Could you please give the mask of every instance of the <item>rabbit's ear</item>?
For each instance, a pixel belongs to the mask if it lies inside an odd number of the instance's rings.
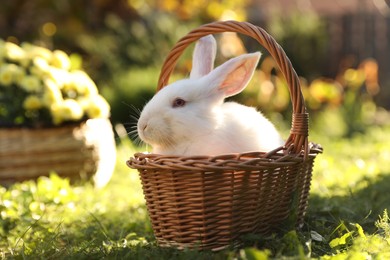
[[[192,69],[190,75],[190,79],[196,79],[206,75],[213,70],[217,47],[216,41],[212,35],[208,35],[203,37],[199,39],[195,46],[193,54]]]
[[[241,92],[246,86],[252,77],[261,56],[260,52],[254,53],[241,55],[235,58],[231,59],[218,67],[214,70],[206,77],[209,84],[207,85],[211,86],[220,93],[222,92],[225,97],[233,96]]]

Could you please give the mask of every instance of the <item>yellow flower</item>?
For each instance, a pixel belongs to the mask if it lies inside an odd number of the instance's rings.
[[[342,92],[341,86],[336,82],[332,80],[324,79],[316,79],[311,83],[309,91],[311,95],[312,98],[316,101],[321,103],[324,102],[330,102],[336,104],[340,101],[341,96]]]
[[[74,120],[79,120],[81,119],[83,115],[83,111],[81,107],[75,100],[71,99],[67,99],[63,101],[64,102],[53,104],[51,107],[51,112],[53,119],[53,123],[55,124],[59,124],[65,121]]]
[[[66,84],[68,84],[70,75],[68,74],[70,73],[64,70],[52,67],[51,66],[48,72],[48,77],[54,81],[61,90]]]
[[[346,81],[347,85],[348,86],[349,86],[356,89],[362,86],[365,80],[365,75],[363,71],[362,70],[348,69],[347,69],[344,74],[344,80]]]
[[[18,84],[23,80],[26,75],[26,72],[23,67],[18,66],[14,64],[9,64],[9,70],[11,71],[13,79],[13,82],[18,83]]]
[[[48,107],[52,106],[53,104],[57,104],[63,102],[63,99],[62,94],[60,90],[56,84],[53,80],[48,78],[44,80],[44,86],[43,103]]]
[[[110,107],[107,101],[100,95],[95,95],[91,97],[90,97],[87,102],[82,105],[85,110],[86,113],[89,118],[108,118],[110,114]]]
[[[98,94],[98,90],[96,84],[85,72],[80,70],[70,71],[71,67],[71,62],[69,57],[65,52],[58,50],[52,52],[48,49],[36,46],[29,43],[24,43],[19,46],[10,42],[5,42],[0,39],[0,87],[7,86],[13,86],[18,87],[18,91],[25,91],[28,95],[21,104],[15,104],[25,109],[25,113],[44,108],[49,109],[53,124],[60,124],[67,121],[77,121],[87,117],[92,118],[107,118],[110,114],[110,107],[106,100]],[[38,117],[38,121],[43,119]]]
[[[5,47],[6,55],[6,56],[9,60],[18,62],[24,59],[25,59],[26,55],[25,51],[22,48],[15,44],[11,42],[5,42],[4,47]]]
[[[62,69],[69,70],[71,66],[71,63],[68,55],[64,52],[60,50],[55,50],[53,53],[51,61],[51,65],[58,68]]]
[[[19,82],[19,80],[23,78],[25,74],[25,71],[20,67],[14,64],[4,64],[0,66],[0,85],[7,86],[8,86],[15,82]]]
[[[36,110],[42,108],[42,103],[38,96],[34,95],[27,96],[23,103],[23,107],[27,110]]]
[[[98,95],[98,90],[96,85],[92,80],[85,72],[78,70],[77,71],[73,71],[70,75],[71,76],[67,87],[70,89],[75,90],[79,95],[88,96]]]
[[[21,80],[19,84],[21,88],[22,88],[28,92],[38,92],[42,90],[42,85],[40,80],[38,77],[34,76],[27,75]]]
[[[49,73],[50,67],[48,63],[44,58],[38,56],[34,58],[33,59],[33,65],[30,69],[31,73],[39,77],[41,77]]]
[[[13,82],[13,76],[12,72],[9,68],[9,65],[7,64],[0,66],[0,85],[3,86],[10,86]]]
[[[22,43],[21,46],[23,50],[27,52],[30,59],[34,59],[36,57],[40,57],[44,59],[49,62],[52,58],[52,53],[49,49],[42,47],[37,46],[29,43]]]

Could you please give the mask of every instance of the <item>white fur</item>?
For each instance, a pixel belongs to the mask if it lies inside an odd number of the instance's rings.
[[[214,65],[215,55],[216,57],[217,45],[215,40],[212,35],[208,35],[199,39],[194,49],[193,56],[193,60],[192,67],[190,75],[190,79],[196,79],[206,75],[213,69]]]
[[[178,81],[163,88],[145,105],[138,122],[138,133],[140,138],[153,147],[153,153],[168,155],[214,155],[255,151],[269,151],[283,145],[283,141],[273,124],[254,108],[245,106],[234,102],[223,102],[225,97],[235,95],[244,89],[252,76],[260,57],[260,53],[245,54],[232,59],[213,70],[210,64],[210,56],[215,56],[215,48],[205,45],[198,44],[195,49],[193,70],[207,65],[209,69],[194,73],[192,78]],[[183,107],[173,107],[172,104],[177,97],[187,101]],[[208,58],[204,60],[205,55],[209,54]],[[213,44],[209,38],[209,44]]]

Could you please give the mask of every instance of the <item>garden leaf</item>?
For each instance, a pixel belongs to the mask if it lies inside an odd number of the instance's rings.
[[[341,245],[345,245],[347,243],[347,239],[352,236],[353,232],[349,232],[345,234],[338,238],[333,239],[329,244],[331,248],[334,248]]]

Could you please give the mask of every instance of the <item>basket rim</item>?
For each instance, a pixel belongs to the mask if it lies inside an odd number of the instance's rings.
[[[230,171],[241,170],[257,170],[290,166],[300,163],[309,159],[314,159],[317,155],[323,151],[321,146],[310,142],[310,150],[306,158],[303,154],[298,155],[286,153],[284,147],[280,147],[268,153],[262,152],[256,152],[236,153],[213,156],[206,155],[188,156],[164,155],[149,153],[135,153],[133,157],[126,161],[127,166],[131,168],[140,170],[145,169],[177,170],[186,171],[205,172],[209,171],[212,172],[224,170]]]
[[[289,136],[285,143],[285,147],[288,147],[287,152],[297,155],[303,153],[305,160],[308,156],[310,151],[308,139],[309,131],[309,115],[306,108],[300,84],[299,78],[286,54],[282,48],[273,37],[260,27],[247,22],[232,21],[218,21],[203,25],[191,31],[177,42],[166,57],[161,69],[157,87],[157,92],[166,86],[178,60],[188,46],[200,38],[206,35],[227,32],[232,32],[244,34],[253,38],[268,51],[275,61],[287,82],[293,109],[292,116],[292,122]]]

